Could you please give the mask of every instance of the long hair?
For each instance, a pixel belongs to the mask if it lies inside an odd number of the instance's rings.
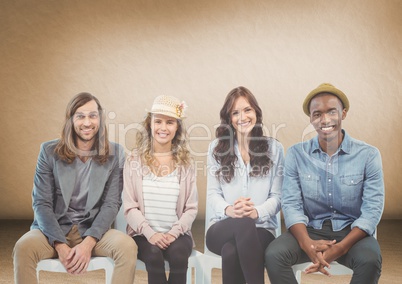
[[[226,98],[223,106],[220,112],[220,124],[216,130],[216,138],[218,138],[218,143],[213,152],[213,156],[220,166],[220,167],[215,174],[217,178],[228,183],[234,178],[235,165],[238,159],[234,152],[234,144],[236,140],[236,132],[231,122],[231,114],[236,100],[240,97],[244,97],[249,103],[256,113],[256,123],[249,136],[249,147],[250,163],[251,167],[250,176],[254,177],[267,175],[272,165],[272,161],[270,158],[268,138],[263,135],[262,111],[255,97],[247,88],[240,86],[230,91]]]
[[[152,114],[148,112],[148,114],[142,123],[142,130],[137,133],[136,140],[136,149],[142,160],[148,167],[152,167],[152,165],[155,160],[153,153],[153,140],[151,126],[152,118]],[[186,136],[186,132],[183,121],[177,118],[178,127],[175,136],[172,141],[172,152],[173,160],[176,166],[181,165],[189,165],[191,161],[190,153],[188,149]]]
[[[77,135],[74,129],[73,122],[73,117],[78,108],[93,100],[97,103],[100,120],[99,130],[95,137],[94,145],[90,154],[93,158],[101,164],[104,164],[108,159],[110,150],[110,146],[107,137],[107,129],[106,129],[104,112],[98,99],[90,93],[82,92],[73,97],[67,106],[65,115],[65,119],[60,139],[55,148],[55,152],[60,158],[68,163],[72,163],[77,155],[82,152],[77,148],[76,143]]]

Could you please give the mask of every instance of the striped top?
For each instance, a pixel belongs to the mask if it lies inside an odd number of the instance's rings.
[[[169,232],[173,225],[178,219],[176,212],[177,203],[180,189],[177,171],[177,169],[168,175],[161,177],[156,176],[151,172],[143,177],[143,193],[145,212],[145,217],[152,229],[157,232],[164,233]]]

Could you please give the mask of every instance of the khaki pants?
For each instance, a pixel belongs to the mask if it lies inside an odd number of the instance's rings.
[[[114,259],[114,269],[112,279],[113,284],[134,284],[135,269],[137,257],[137,247],[133,239],[127,235],[117,230],[111,229],[104,234],[104,236],[96,244],[92,252],[92,256],[106,256]],[[46,237],[40,230],[35,229],[26,233],[19,239],[15,245],[13,253],[14,270],[15,284],[28,284],[37,283],[36,268],[39,261],[43,259],[56,258],[58,257],[56,250],[50,246]],[[68,246],[73,247],[83,241],[75,225],[66,236]]]

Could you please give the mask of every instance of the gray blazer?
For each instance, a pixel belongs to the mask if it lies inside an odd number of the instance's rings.
[[[60,242],[66,242],[65,236],[71,229],[73,225],[71,221],[67,216],[67,211],[74,187],[76,174],[73,165],[67,163],[59,158],[54,152],[58,139],[42,143],[36,169],[32,196],[33,200],[34,220],[30,229],[39,229],[48,238],[49,244],[53,246],[55,241]],[[85,211],[85,217],[77,226],[82,237],[91,236],[99,240],[103,235],[111,226],[118,212],[121,205],[121,194],[123,186],[123,178],[122,174],[125,158],[124,151],[121,145],[115,143],[111,143],[109,160],[105,164],[101,165],[97,162],[93,163],[90,175],[90,186]]]

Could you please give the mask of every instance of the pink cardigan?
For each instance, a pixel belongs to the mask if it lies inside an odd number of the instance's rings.
[[[138,156],[133,152],[127,157],[124,167],[124,182],[123,197],[124,215],[128,224],[127,228],[127,232],[130,236],[139,235],[144,235],[148,240],[156,233],[150,226],[144,215],[144,207],[142,186],[143,176],[149,173],[149,168],[142,164]],[[179,178],[180,190],[177,203],[176,212],[178,219],[173,225],[171,229],[168,233],[176,237],[180,235],[187,234],[192,238],[191,229],[192,224],[196,217],[198,209],[198,196],[196,184],[195,171],[192,166],[186,167],[183,166],[179,168]]]

